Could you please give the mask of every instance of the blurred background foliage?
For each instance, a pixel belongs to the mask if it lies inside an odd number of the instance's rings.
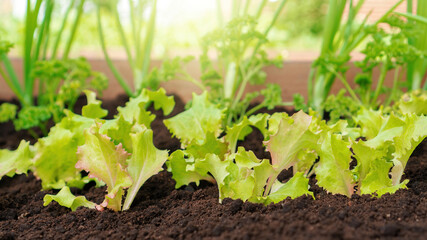
[[[158,0],[158,9],[156,33],[153,49],[153,57],[160,58],[171,55],[180,55],[184,52],[196,53],[199,48],[200,38],[208,32],[217,27],[216,0]],[[267,46],[280,50],[315,50],[319,48],[323,23],[327,8],[327,0],[288,0],[286,7],[269,35],[270,42]],[[87,0],[84,7],[84,11],[73,47],[73,55],[89,55],[93,57],[103,57],[99,46],[99,41],[96,18],[96,5],[99,0]],[[22,46],[24,26],[24,20],[26,0],[0,0],[0,38],[15,43],[15,46]],[[120,37],[117,32],[112,11],[108,10],[108,0],[103,0],[103,16],[102,20],[105,27],[105,37],[108,48],[112,55],[119,58],[125,55],[120,48]],[[278,2],[269,0],[265,9],[266,13],[262,14],[258,26],[262,29],[277,6]],[[131,36],[130,27],[126,26],[128,17],[127,0],[120,0],[119,9],[120,17],[124,20],[125,34]],[[64,13],[69,1],[65,0],[58,0],[54,2],[59,6],[53,17],[59,19],[60,15]],[[231,5],[229,0],[222,0],[222,6],[226,13],[231,11]],[[60,27],[60,21],[53,21],[52,29],[53,37]],[[22,50],[15,47],[12,51],[12,55],[20,55]],[[251,6],[257,7],[259,0],[252,0]],[[76,13],[72,11],[69,16],[73,18]]]

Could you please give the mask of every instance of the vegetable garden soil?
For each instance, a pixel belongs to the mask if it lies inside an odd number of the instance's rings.
[[[383,196],[379,199],[368,196],[359,196],[355,195],[351,198],[339,195],[331,195],[315,185],[312,177],[311,184],[316,200],[305,196],[294,200],[286,200],[274,205],[266,206],[237,200],[225,199],[222,204],[218,204],[218,191],[215,185],[203,181],[200,186],[193,185],[176,190],[170,173],[164,171],[148,180],[142,187],[129,211],[123,212],[115,212],[108,210],[101,212],[92,209],[80,208],[73,212],[55,202],[43,208],[43,196],[54,191],[41,191],[41,183],[31,173],[27,176],[21,175],[12,178],[4,177],[0,182],[0,239],[191,239],[370,239],[427,239],[427,141],[423,141],[408,162],[404,177],[411,179],[406,190],[399,190],[396,194]],[[161,149],[175,150],[179,148],[179,141],[171,136],[161,121],[165,118],[159,111],[155,111],[158,117],[152,124],[155,145]],[[0,148],[16,149],[21,139],[32,140],[25,132],[14,132],[12,123],[0,124]],[[269,158],[262,146],[262,135],[254,130],[244,142],[240,144],[254,151],[258,157]],[[72,189],[73,193],[79,195],[84,194],[88,199],[98,203],[102,202],[106,189],[87,185],[84,190]],[[110,116],[114,115],[116,105],[123,105],[128,100],[122,96],[111,102],[104,102],[104,107],[110,110]],[[177,105],[172,116],[185,109],[183,103],[177,98]],[[286,181],[291,175],[291,171],[281,173],[279,180]],[[86,103],[81,97],[77,109]]]

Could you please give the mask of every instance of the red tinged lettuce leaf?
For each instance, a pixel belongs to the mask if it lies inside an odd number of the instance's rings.
[[[104,201],[99,205],[97,205],[97,209],[101,210],[106,207],[116,211],[120,211],[122,198],[125,189],[131,186],[133,182],[126,169],[127,165],[126,161],[129,155],[123,148],[121,144],[116,146],[108,136],[99,133],[100,123],[85,131],[85,144],[79,147],[77,154],[79,159],[76,165],[77,169],[88,171],[90,177],[94,177],[103,182],[107,185],[107,194]]]

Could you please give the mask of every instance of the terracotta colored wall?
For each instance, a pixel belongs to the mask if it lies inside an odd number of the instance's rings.
[[[268,67],[264,70],[267,72],[267,83],[279,83],[282,87],[282,94],[284,101],[291,101],[294,93],[300,93],[306,97],[307,83],[311,61],[305,60],[300,61],[286,61],[281,69],[274,67]],[[90,61],[94,70],[104,72],[110,80],[109,88],[104,92],[103,97],[110,99],[115,97],[119,94],[123,94],[124,92],[113,76],[105,61],[94,59]],[[177,94],[187,101],[191,99],[191,93],[194,91],[200,94],[200,90],[194,84],[184,81],[173,80],[162,84],[168,93],[172,93]],[[114,60],[115,64],[124,77],[126,79],[130,80],[132,76],[131,70],[125,60]],[[13,98],[13,94],[8,87],[2,78],[0,78],[0,99],[9,99]],[[194,76],[200,76],[199,65],[197,62],[193,61],[189,65],[187,70]],[[13,64],[18,73],[18,77],[22,80],[22,60],[18,59],[12,59]],[[358,70],[354,68],[350,68],[347,74],[348,79],[353,79]],[[344,86],[337,80],[332,91],[336,92]],[[389,73],[387,80],[387,85],[391,86],[392,73]],[[249,86],[247,91],[259,90],[259,86]],[[153,66],[159,66],[161,62],[156,60],[157,61],[153,61]],[[378,72],[374,75],[378,76]]]

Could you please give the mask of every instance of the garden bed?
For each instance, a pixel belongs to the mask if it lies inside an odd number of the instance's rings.
[[[368,196],[358,196],[354,194],[352,198],[329,194],[312,182],[310,190],[314,193],[316,200],[309,197],[301,197],[294,200],[286,200],[274,205],[265,206],[237,200],[225,199],[222,204],[218,204],[218,190],[216,186],[203,181],[200,186],[191,185],[175,191],[175,183],[170,174],[164,171],[148,180],[140,190],[130,210],[120,213],[107,210],[101,212],[91,209],[80,208],[74,213],[54,202],[43,208],[43,196],[54,191],[41,192],[41,184],[32,174],[16,176],[12,178],[4,177],[0,182],[0,239],[38,239],[42,238],[83,239],[121,238],[134,239],[280,239],[288,237],[294,239],[355,239],[378,238],[423,239],[427,234],[427,157],[427,141],[425,140],[414,152],[406,168],[404,177],[410,179],[407,190],[400,190],[392,195],[387,194],[379,199]],[[157,118],[152,125],[155,146],[161,149],[175,150],[179,148],[180,142],[171,136],[163,124],[163,117],[160,111],[156,111]],[[22,138],[32,140],[23,132],[14,132],[12,123],[0,124],[0,148],[16,148]],[[262,135],[257,131],[253,131],[242,144],[246,149],[253,150],[258,158],[269,158],[269,154],[262,147]],[[73,194],[84,195],[90,200],[100,204],[105,196],[105,188],[86,186],[84,190],[72,189]],[[117,105],[124,105],[127,97],[119,97],[114,101],[106,102],[104,107],[110,110],[110,116],[114,115],[114,110]],[[184,109],[182,101],[176,99],[177,104],[171,117]],[[285,181],[293,174],[284,171],[278,179]],[[84,102],[82,97],[75,108],[80,109]],[[285,109],[275,109],[280,112]]]

